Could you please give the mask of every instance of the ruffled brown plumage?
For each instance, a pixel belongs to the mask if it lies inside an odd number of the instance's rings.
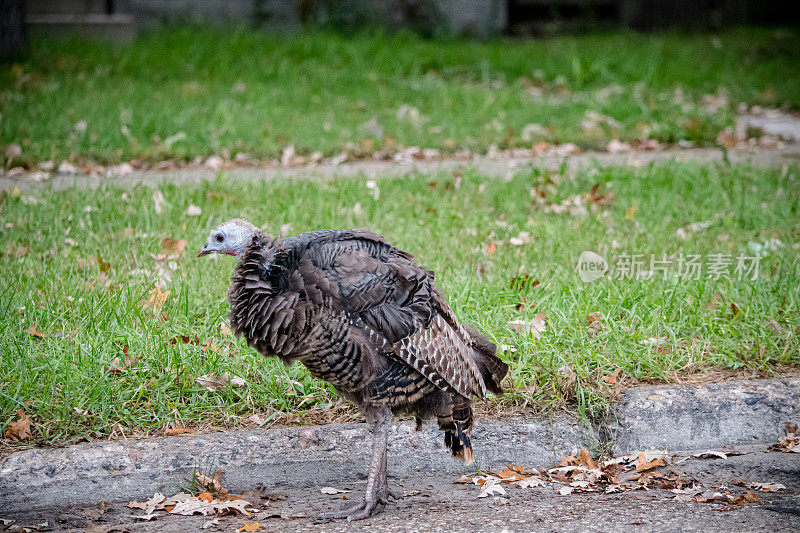
[[[462,326],[434,283],[434,273],[414,263],[413,256],[387,243],[381,236],[363,230],[319,230],[276,241],[256,229],[242,253],[229,289],[231,328],[261,354],[280,357],[286,364],[300,360],[314,376],[330,382],[339,392],[356,403],[379,428],[388,423],[392,411],[410,410],[420,421],[437,417],[452,455],[472,462],[470,435],[473,424],[471,398],[486,399],[488,392],[502,394],[501,382],[509,368],[496,354],[496,347],[472,327]],[[384,456],[370,471],[372,499],[387,493]],[[374,508],[374,502],[353,513],[369,514]]]

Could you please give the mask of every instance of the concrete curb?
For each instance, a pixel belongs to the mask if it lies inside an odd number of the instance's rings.
[[[671,450],[716,448],[777,441],[783,434],[784,422],[791,421],[797,423],[800,416],[800,378],[785,378],[769,380],[736,381],[699,386],[647,386],[628,390],[612,411],[612,416],[602,429],[608,432],[604,438],[613,444],[612,452],[618,455],[632,450],[652,447]]]
[[[190,478],[194,469],[223,468],[226,488],[238,492],[257,485],[278,486],[350,485],[365,476],[370,443],[368,428],[362,424],[351,424],[232,432],[120,442],[106,442],[55,449],[31,449],[13,454],[0,462],[0,507],[7,512],[151,497],[155,491],[171,492]],[[582,448],[611,447],[616,454],[644,448],[693,449],[748,443],[775,443],[786,421],[800,422],[800,378],[786,378],[683,387],[653,386],[627,390],[608,421],[592,429],[566,417],[549,420],[511,419],[496,421],[479,421],[473,436],[477,458],[486,469],[509,464],[546,465]],[[434,474],[461,474],[470,467],[454,460],[445,452],[441,435],[433,424],[416,433],[411,423],[394,424],[390,438],[390,475],[401,478],[424,472]]]
[[[563,166],[571,172],[593,167],[637,166],[674,161],[679,162],[720,163],[726,160],[736,164],[746,164],[761,168],[778,168],[800,160],[800,143],[786,143],[784,148],[744,150],[733,149],[725,151],[715,148],[673,149],[661,151],[638,151],[615,154],[604,152],[589,152],[566,156],[547,154],[540,156],[497,158],[480,156],[467,160],[447,159],[436,161],[393,162],[385,161],[356,161],[336,165],[328,163],[290,168],[237,168],[224,171],[229,180],[251,182],[278,179],[329,179],[359,176],[374,179],[399,177],[412,173],[426,175],[440,172],[473,169],[482,176],[503,178],[527,168],[544,168],[557,171]],[[214,180],[219,172],[211,169],[187,169],[171,171],[135,171],[121,176],[89,175],[57,175],[43,183],[22,175],[18,177],[0,176],[0,190],[15,186],[22,190],[42,189],[57,190],[72,188],[97,188],[102,186],[131,187],[138,185],[157,187],[163,184],[188,184]]]

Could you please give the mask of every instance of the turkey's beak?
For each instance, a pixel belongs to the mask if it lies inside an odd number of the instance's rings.
[[[213,253],[213,251],[208,248],[207,244],[206,244],[197,252],[197,257],[199,257]]]

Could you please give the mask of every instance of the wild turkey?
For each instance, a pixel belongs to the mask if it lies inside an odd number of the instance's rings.
[[[264,355],[280,357],[287,365],[300,360],[313,375],[328,382],[360,408],[373,426],[373,447],[365,498],[343,509],[319,515],[323,519],[336,518],[359,519],[368,517],[393,494],[387,484],[387,438],[393,411],[404,410],[415,414],[418,430],[423,420],[436,417],[452,455],[470,463],[474,459],[469,435],[473,425],[471,397],[486,398],[488,391],[502,395],[501,381],[509,368],[496,354],[496,347],[475,330],[460,323],[434,283],[434,274],[411,261],[413,256],[388,244],[381,236],[362,230],[318,230],[281,240],[272,239],[247,221],[236,218],[215,228],[197,256],[220,252],[240,258],[228,294],[231,327],[236,334],[244,336],[249,345]]]

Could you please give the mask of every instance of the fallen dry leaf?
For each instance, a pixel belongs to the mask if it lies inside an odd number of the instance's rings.
[[[192,497],[178,502],[169,512],[171,514],[190,516],[194,514],[200,514],[205,515],[223,512],[232,511],[238,512],[249,516],[250,514],[246,507],[250,506],[250,502],[243,500],[227,500],[223,501],[217,500],[206,502],[197,497]]]
[[[517,237],[512,237],[509,239],[509,243],[514,246],[521,246],[530,243],[530,232],[521,231]]]
[[[202,500],[202,501],[209,502],[213,501],[214,497],[213,496],[210,492],[206,491],[202,491],[198,494],[198,498]]]
[[[181,255],[184,251],[187,244],[187,239],[175,239],[167,237],[162,239],[161,246],[162,250],[161,253],[165,255]]]
[[[705,451],[693,454],[692,457],[697,458],[714,458],[727,459],[728,455],[722,451],[710,450]]]
[[[15,441],[24,441],[32,438],[32,434],[31,430],[32,426],[32,421],[23,410],[19,409],[16,412],[19,417],[18,420],[9,422],[6,431],[6,437],[7,437]]]
[[[482,488],[477,497],[480,498],[484,498],[489,496],[500,495],[505,495],[506,493],[505,489],[500,486],[500,482],[495,479],[491,479],[482,484]]]
[[[239,532],[246,533],[250,533],[262,530],[266,530],[266,527],[261,524],[257,522],[252,522],[240,521],[244,525],[236,530]]]
[[[165,436],[175,436],[192,435],[198,433],[195,429],[183,427],[173,427],[171,428],[167,428],[164,433]]]
[[[221,485],[221,478],[222,474],[221,470],[217,470],[212,478],[204,474],[200,473],[195,473],[195,481],[200,488],[218,493],[228,493]]]
[[[542,313],[536,313],[533,319],[529,321],[521,320],[515,320],[507,323],[508,327],[514,330],[531,336],[536,339],[541,338],[541,333],[547,330],[545,324],[546,316]]]
[[[153,194],[152,197],[154,204],[154,209],[157,214],[161,214],[163,210],[162,205],[165,202],[165,198],[160,190],[156,190]]]
[[[33,325],[23,331],[34,337],[43,338],[45,337],[43,333],[39,332],[36,328],[35,325]]]
[[[666,460],[662,457],[657,457],[649,461],[647,459],[645,454],[640,452],[637,459],[635,463],[636,468],[636,472],[644,472],[652,469],[657,467],[664,466],[667,464]]]
[[[108,262],[104,261],[100,255],[97,256],[97,261],[100,271],[104,273],[108,271],[112,265]]]
[[[636,212],[638,207],[638,202],[635,203],[625,210],[625,219],[629,221],[632,221],[635,217]]]
[[[621,367],[617,367],[614,371],[601,377],[601,381],[606,384],[613,385],[617,384],[618,377],[622,369]]]
[[[722,296],[718,291],[709,301],[707,305],[707,309],[709,310],[713,310],[717,309],[723,300]]]
[[[496,245],[495,241],[491,241],[491,242],[484,246],[484,252],[490,255],[495,253],[496,251]]]
[[[322,494],[333,495],[341,493],[347,493],[351,492],[350,490],[340,489],[336,489],[338,488],[327,486],[325,486],[319,489]]]
[[[232,376],[227,371],[219,375],[211,373],[202,376],[195,379],[195,381],[211,392],[216,392],[220,389],[230,384],[233,388],[241,388],[246,386],[246,381],[242,378],[234,375]]]
[[[202,526],[201,525],[201,529],[207,529],[210,527],[217,526],[220,522],[220,518],[215,518],[204,522]]]
[[[148,302],[151,309],[156,313],[161,309],[171,293],[171,291],[164,289],[157,285],[148,291]]]
[[[122,347],[123,353],[122,357],[118,356],[114,358],[110,364],[104,366],[105,371],[112,373],[121,373],[126,371],[137,362],[142,359],[142,356],[133,357],[129,355],[129,345],[125,343]]]
[[[778,443],[769,446],[768,451],[775,451],[787,453],[800,453],[800,438],[797,434],[798,429],[796,425],[788,421],[785,425],[785,434]]]
[[[587,317],[587,324],[588,330],[590,337],[594,337],[597,334],[603,331],[603,323],[602,325],[603,316],[601,312],[591,312]]]
[[[767,483],[753,483],[747,484],[752,488],[764,492],[777,492],[786,489],[785,485],[778,483],[765,482]]]
[[[188,207],[184,213],[187,216],[198,216],[202,214],[202,209],[198,206],[192,204],[188,206]]]

